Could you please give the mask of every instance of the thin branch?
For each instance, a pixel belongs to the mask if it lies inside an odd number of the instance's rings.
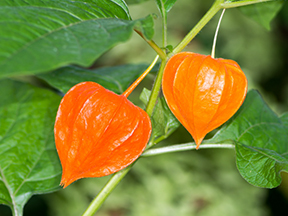
[[[273,0],[256,0],[254,1],[248,1],[250,2],[244,1],[228,2],[225,3],[225,2],[221,4],[222,8],[232,8],[244,6],[258,3],[262,3],[271,1]]]
[[[181,52],[190,42],[203,28],[214,16],[221,8],[221,6],[224,1],[225,0],[216,0],[212,6],[202,18],[194,27],[185,37],[174,49],[173,52],[175,54]]]
[[[219,30],[222,19],[225,12],[225,10],[224,8],[219,19],[218,23],[214,37],[212,49],[211,53],[211,57],[214,58],[215,58],[215,52],[217,37]]]
[[[138,77],[137,80],[132,83],[129,87],[130,88],[128,88],[121,94],[123,95],[127,98],[132,92],[139,84],[147,75],[152,69],[155,65],[159,57],[159,55],[158,55],[154,58],[153,62],[150,65],[141,75],[141,76]]]
[[[166,59],[166,53],[152,40],[147,40],[141,32],[135,29],[133,30],[140,35],[155,51],[159,56],[162,60]]]
[[[167,153],[184,151],[191,150],[195,150],[196,148],[196,146],[194,142],[190,143],[175,145],[164,147],[152,149],[150,149],[144,152],[141,156],[141,157],[145,157],[158,155]],[[201,144],[198,150],[203,149],[217,148],[221,148],[234,149],[235,147],[235,145],[231,144]]]
[[[160,90],[162,81],[162,78],[164,70],[166,63],[166,59],[164,60],[162,60],[159,70],[154,83],[149,100],[148,104],[147,105],[146,110],[145,110],[150,117],[152,116],[153,110],[155,106]]]
[[[95,213],[101,206],[105,200],[109,195],[111,192],[118,184],[124,177],[128,172],[131,169],[132,165],[131,165],[113,175],[102,189],[90,204],[82,216],[93,216]]]

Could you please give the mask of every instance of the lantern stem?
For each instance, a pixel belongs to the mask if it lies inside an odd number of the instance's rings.
[[[220,26],[220,24],[222,20],[225,10],[224,8],[219,19],[218,23],[214,37],[212,49],[211,53],[211,57],[214,58],[215,58],[215,50],[217,38],[218,33]]]
[[[155,65],[159,57],[159,55],[157,55],[149,67],[144,71],[140,77],[138,77],[138,79],[128,87],[129,88],[125,90],[125,91],[121,94],[127,98],[132,92],[139,84],[146,76],[152,69]]]

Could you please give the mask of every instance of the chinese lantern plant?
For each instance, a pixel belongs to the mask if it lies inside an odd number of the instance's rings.
[[[33,194],[47,193],[60,189],[60,181],[67,191],[71,183],[79,179],[89,177],[98,177],[113,174],[110,180],[92,202],[83,215],[93,215],[120,181],[128,172],[138,158],[173,152],[209,148],[235,148],[237,168],[246,181],[253,185],[266,188],[276,187],[281,183],[280,171],[288,171],[288,115],[277,116],[265,103],[258,92],[254,90],[247,91],[247,80],[240,66],[234,61],[196,53],[192,50],[181,52],[189,43],[220,10],[249,5],[241,10],[267,27],[282,5],[282,1],[260,4],[263,0],[228,1],[216,0],[204,16],[176,46],[167,44],[167,15],[176,1],[155,0],[160,12],[162,24],[162,45],[153,40],[154,27],[154,16],[150,15],[141,19],[133,20],[129,12],[129,8],[124,0],[82,1],[76,3],[68,0],[58,1],[28,1],[4,1],[0,3],[1,16],[0,21],[0,102],[0,203],[11,207],[13,215],[21,216],[25,204]],[[92,69],[86,69],[104,53],[117,44],[129,40],[134,31],[155,51],[156,58],[146,71],[147,65],[125,65]],[[128,100],[128,96],[150,70],[158,71],[151,90],[144,89],[141,94],[141,100],[145,102],[145,108],[141,109]],[[191,142],[182,144],[160,147],[153,147],[170,136],[182,124],[191,135]],[[209,139],[204,137],[215,128],[215,134]],[[259,10],[261,19],[250,11]],[[22,75],[29,75],[29,82],[37,86],[27,85],[27,78]],[[46,81],[44,89],[36,87],[43,84],[42,80]],[[153,67],[158,60],[160,66]],[[15,81],[14,77],[23,81]]]

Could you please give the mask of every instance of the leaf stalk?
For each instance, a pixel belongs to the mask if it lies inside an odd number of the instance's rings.
[[[166,53],[152,40],[147,40],[141,32],[135,29],[133,30],[140,35],[154,50],[159,56],[162,60],[166,59]]]

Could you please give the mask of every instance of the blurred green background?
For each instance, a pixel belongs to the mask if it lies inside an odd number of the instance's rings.
[[[288,216],[288,175],[283,175],[283,181],[280,187],[270,190],[258,188],[250,185],[241,177],[236,168],[234,150],[220,150],[214,149],[176,153],[140,159],[130,172],[117,187],[96,215],[103,216],[214,216],[222,215],[244,216]],[[230,9],[226,11],[219,32],[216,50],[216,57],[232,59],[238,62],[247,76],[249,84],[249,89],[254,88],[258,89],[269,106],[278,114],[288,111],[288,4],[287,2],[271,24],[271,31],[268,31],[258,24],[244,15],[237,9]],[[83,213],[91,201],[110,177],[86,179],[77,181],[65,189],[51,194],[33,196],[24,209],[24,216],[78,216]],[[200,19],[210,7],[213,1],[185,0],[178,0],[168,15],[168,43],[175,46]],[[132,63],[150,63],[155,55],[154,51],[135,33],[129,42],[117,46],[97,60],[94,66],[98,67]],[[186,50],[210,55],[215,30],[220,13],[215,17],[188,46]],[[151,13],[159,14],[155,2],[151,0],[141,4],[128,6],[134,19],[141,18]],[[188,142],[192,140],[191,136],[181,126],[163,145]],[[143,87],[150,89],[152,85],[154,76],[150,74],[130,97],[133,102],[140,104],[138,99],[140,91]],[[161,21],[159,17],[155,21],[155,41],[161,45]],[[0,216],[11,215],[9,208],[1,205],[0,210]]]

